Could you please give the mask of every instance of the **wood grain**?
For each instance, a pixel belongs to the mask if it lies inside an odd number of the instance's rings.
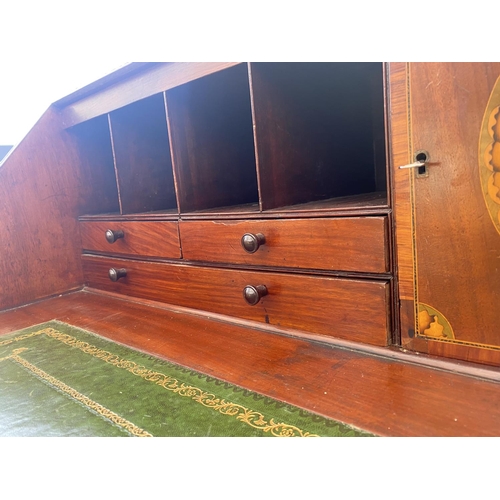
[[[383,107],[382,64],[324,63],[252,63],[251,68],[255,137],[259,169],[260,190],[263,210],[330,198],[377,191],[374,156],[385,154]],[[379,142],[375,155],[373,130],[374,120],[379,131],[375,137]],[[378,84],[377,98],[373,91],[374,73]],[[380,166],[385,180],[385,159]]]
[[[230,263],[252,265],[362,272],[371,273],[384,273],[389,271],[389,264],[387,242],[387,220],[383,217],[289,220],[227,221],[181,221],[180,230],[184,258],[188,260]],[[256,234],[261,232],[265,237],[265,243],[253,254],[247,253],[241,245],[241,238],[246,233]]]
[[[83,255],[83,262],[86,284],[91,287],[133,296],[227,315],[282,327],[377,345],[387,345],[390,331],[389,315],[387,310],[389,298],[387,281],[353,280],[334,278],[325,278],[278,273],[220,269],[161,263],[142,262],[103,258]],[[255,306],[248,305],[243,298],[243,288],[248,285],[265,285],[269,293]],[[112,268],[126,268],[127,277],[117,282],[110,282],[107,271]]]
[[[139,100],[143,99],[190,81],[235,65],[239,63],[209,62],[176,62],[160,64],[152,68],[141,71],[129,77],[124,76],[122,80],[100,91],[79,100],[65,107],[61,112],[63,124],[66,128],[120,108]]]
[[[76,144],[66,131],[61,130],[60,119],[55,109],[49,108],[31,130],[0,167],[0,198],[1,202],[0,233],[2,237],[0,248],[0,310],[83,286],[83,279],[80,259],[81,245],[77,217],[81,208],[80,193],[86,191],[81,187],[82,177]]]
[[[415,311],[414,300],[415,296],[413,227],[412,188],[412,170],[398,168],[412,162],[410,148],[409,89],[408,84],[408,63],[390,63],[388,67],[389,93],[388,103],[389,107],[388,137],[391,162],[391,171],[393,214],[392,213],[393,227],[395,268],[396,268],[397,295],[395,306],[398,330],[396,334],[402,345],[408,348],[415,331]]]
[[[409,127],[408,88],[407,84],[408,70],[406,63],[389,63],[389,102],[390,130],[389,141],[391,153],[392,177],[394,181],[393,202],[393,211],[397,256],[399,294],[401,299],[408,300],[414,300],[414,270],[412,228],[412,210],[410,201],[410,177],[413,171],[406,169],[399,169],[399,166],[411,163],[409,140]],[[404,327],[414,326],[414,321],[409,324]]]
[[[167,98],[168,116],[180,211],[184,212],[257,202],[258,196],[248,77],[246,65],[238,65],[173,89],[166,93]]]
[[[82,248],[89,251],[106,253],[130,255],[138,255],[154,257],[181,258],[178,223],[173,221],[163,222],[139,221],[115,221],[111,222],[93,221],[91,222],[80,222],[80,227],[82,242]],[[112,245],[105,239],[105,234],[108,229],[124,232],[124,237],[116,240]]]
[[[500,73],[500,63],[411,63],[411,104],[413,149],[426,149],[431,154],[428,177],[415,178],[415,213],[418,301],[431,306],[444,315],[453,329],[456,340],[500,346],[497,299],[500,295],[499,236],[487,213],[479,175],[478,143],[483,118],[491,91]],[[445,354],[447,347],[440,345],[441,352]]]
[[[261,212],[257,203],[228,207],[218,208],[181,214],[183,219],[236,219],[269,218],[323,217],[334,216],[358,216],[387,214],[391,212],[387,202],[387,193],[382,192],[328,199],[269,210]]]
[[[416,356],[408,355],[408,362],[370,355],[281,335],[272,335],[263,331],[212,320],[159,307],[153,307],[84,292],[79,292],[0,314],[0,334],[56,319],[91,331],[116,341],[223,380],[314,412],[384,436],[498,436],[500,427],[500,408],[498,404],[498,383],[450,372],[444,366],[438,370],[416,364],[412,361]]]

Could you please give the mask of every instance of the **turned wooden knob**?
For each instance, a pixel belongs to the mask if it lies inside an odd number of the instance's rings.
[[[245,251],[249,253],[254,253],[258,250],[260,246],[265,244],[265,236],[261,233],[254,234],[250,233],[245,233],[241,239],[241,243]]]
[[[108,229],[105,233],[106,240],[110,243],[114,243],[117,239],[122,238],[124,238],[124,231],[120,230],[115,231]]]
[[[126,269],[124,268],[117,269],[113,268],[111,268],[108,273],[110,280],[114,282],[118,281],[121,278],[126,277],[127,273]]]
[[[258,286],[246,285],[243,291],[243,295],[246,302],[250,305],[256,305],[260,300],[264,296],[268,294],[267,289],[265,285],[256,285]]]

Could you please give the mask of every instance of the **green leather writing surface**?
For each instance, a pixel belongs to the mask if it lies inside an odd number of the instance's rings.
[[[246,436],[369,436],[364,432],[193,371],[156,358],[63,323],[53,321],[0,337],[0,436]]]

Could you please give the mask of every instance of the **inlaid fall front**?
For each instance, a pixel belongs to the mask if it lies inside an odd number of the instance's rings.
[[[487,209],[498,232],[500,233],[500,77],[496,82],[490,97],[485,113],[481,130],[479,149],[479,164],[482,188]]]
[[[414,306],[415,324],[403,329],[402,336],[408,335],[413,348],[450,356],[479,359],[477,355],[471,355],[470,350],[481,349],[481,357],[497,358],[500,342],[500,330],[498,326],[498,297],[500,293],[500,63],[412,63],[409,67],[409,95],[410,155],[421,149],[428,151],[431,159],[427,166],[427,176],[421,176],[415,171],[408,172],[411,188],[411,207],[413,214],[413,247],[415,287]]]

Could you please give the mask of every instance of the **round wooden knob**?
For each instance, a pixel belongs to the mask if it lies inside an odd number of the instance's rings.
[[[254,253],[258,250],[260,246],[265,244],[265,236],[261,233],[254,234],[246,233],[241,237],[241,243],[245,251],[249,253]]]
[[[124,268],[119,269],[111,268],[108,273],[109,277],[111,281],[115,282],[122,278],[126,277],[127,273],[126,269]]]
[[[243,291],[243,295],[246,302],[250,305],[256,305],[260,300],[264,296],[268,294],[267,289],[265,285],[256,285],[258,286],[246,285]]]
[[[110,243],[114,243],[117,239],[122,238],[124,238],[124,231],[120,230],[115,231],[108,229],[105,233],[106,240]]]

